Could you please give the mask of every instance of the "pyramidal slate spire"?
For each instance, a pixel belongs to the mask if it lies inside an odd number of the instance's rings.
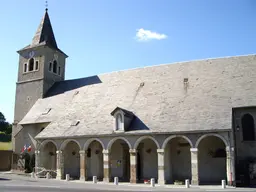
[[[33,38],[31,46],[35,46],[43,44],[48,46],[52,48],[58,49],[58,47],[55,38],[54,34],[50,20],[48,13],[48,9],[46,7],[45,13],[38,28],[34,37]]]

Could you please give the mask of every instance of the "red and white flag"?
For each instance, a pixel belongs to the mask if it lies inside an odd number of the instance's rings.
[[[28,151],[29,152],[30,152],[32,148],[31,144],[30,144],[27,149]]]
[[[27,148],[26,144],[25,144],[22,149],[22,153],[23,152],[27,150]]]

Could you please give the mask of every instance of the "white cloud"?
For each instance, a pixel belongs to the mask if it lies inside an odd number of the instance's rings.
[[[163,34],[162,34],[148,30],[146,30],[142,28],[141,28],[137,30],[136,35],[136,39],[139,41],[148,41],[154,39],[159,40],[166,39],[167,37],[167,35]]]

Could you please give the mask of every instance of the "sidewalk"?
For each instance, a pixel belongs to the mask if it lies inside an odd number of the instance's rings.
[[[116,186],[112,181],[111,183],[99,181],[95,184],[91,181],[69,180],[71,181],[61,180],[52,179],[40,178],[31,178],[31,174],[21,172],[17,171],[9,171],[7,172],[0,172],[3,174],[11,175],[15,175],[26,178],[29,178],[29,180],[36,180],[40,181],[44,183],[51,183],[55,185],[64,185],[70,187],[81,187],[85,186],[91,188],[105,189],[116,190],[145,191],[143,190],[158,191],[174,191],[175,189],[181,191],[256,191],[256,189],[251,188],[238,188],[230,186],[226,186],[226,188],[222,189],[221,185],[203,185],[195,186],[191,185],[190,188],[186,188],[185,185],[171,185],[169,184],[165,185],[161,185],[155,184],[155,187],[151,187],[151,185],[149,184],[142,184],[144,183],[137,184],[133,184],[126,182],[120,182]]]
[[[120,182],[119,181],[118,186],[127,187],[125,188],[129,187],[136,188],[136,187],[141,188],[152,189],[157,188],[158,190],[161,189],[166,189],[164,190],[171,189],[180,189],[197,191],[198,190],[219,190],[232,191],[237,188],[236,187],[230,186],[226,186],[226,189],[222,189],[222,186],[220,185],[202,185],[196,186],[190,185],[190,188],[186,188],[185,185],[175,185],[171,184],[161,185],[155,184],[155,187],[151,187],[151,185],[149,184],[145,184],[141,183],[137,184],[132,184],[128,182]],[[92,185],[111,186],[116,186],[113,182],[109,183],[110,182],[105,182],[101,181],[96,183],[98,184],[93,184],[93,182],[92,181],[88,181],[72,180],[69,181],[61,180],[65,182],[76,183],[80,183]]]

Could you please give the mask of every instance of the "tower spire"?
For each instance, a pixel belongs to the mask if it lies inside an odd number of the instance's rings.
[[[47,8],[46,7],[46,11],[42,19],[34,37],[32,41],[32,45],[35,46],[43,43],[44,44],[56,49],[58,48],[57,45],[54,34],[50,20],[47,10],[49,9]]]

